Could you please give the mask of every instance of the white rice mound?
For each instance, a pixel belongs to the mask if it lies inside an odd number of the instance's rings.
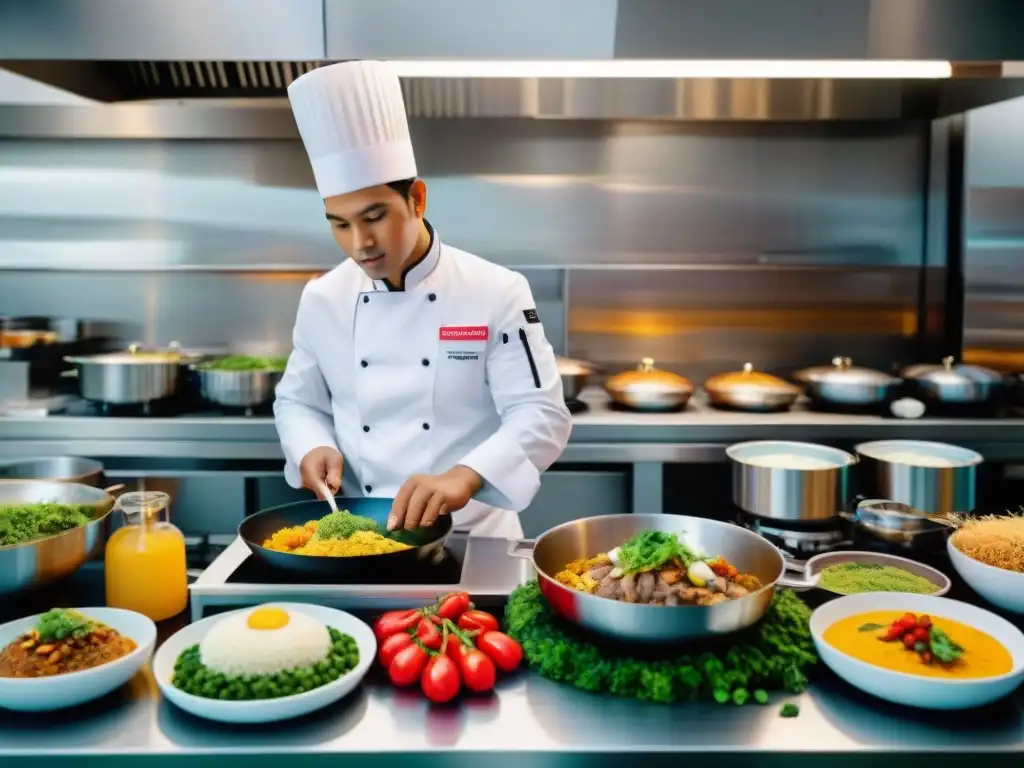
[[[229,616],[215,624],[200,643],[200,659],[207,668],[226,676],[269,675],[313,665],[329,657],[332,642],[327,627],[307,615],[289,611],[289,622],[282,628],[270,630],[254,630],[247,625],[249,612]]]

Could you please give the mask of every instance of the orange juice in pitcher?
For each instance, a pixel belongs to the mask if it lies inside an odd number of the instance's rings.
[[[105,552],[106,601],[108,606],[136,611],[155,621],[166,619],[181,613],[186,607],[188,594],[186,556],[184,535],[168,519],[170,498],[166,493],[152,491],[123,494],[117,501],[116,508],[121,509],[125,524],[110,537]]]

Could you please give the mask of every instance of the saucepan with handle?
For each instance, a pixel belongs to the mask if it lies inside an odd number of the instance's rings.
[[[508,555],[532,561],[542,593],[553,609],[568,621],[618,640],[636,643],[667,643],[694,640],[736,632],[759,622],[771,604],[776,585],[783,575],[785,567],[783,555],[774,545],[756,533],[728,523],[708,519],[668,514],[621,514],[585,518],[565,523],[546,532],[536,539],[511,542]],[[632,537],[645,530],[661,531],[682,536],[696,548],[712,556],[721,555],[741,572],[755,575],[763,586],[741,598],[706,606],[692,605],[674,606],[623,602],[576,590],[556,580],[554,576],[574,560],[587,559],[619,547]]]
[[[380,534],[409,545],[410,549],[390,553],[347,557],[317,556],[281,552],[264,547],[263,543],[279,530],[302,525],[320,518],[331,511],[324,501],[314,499],[287,504],[260,511],[246,518],[238,527],[238,533],[256,558],[274,568],[315,577],[332,578],[345,581],[361,579],[373,580],[375,574],[391,573],[397,570],[428,566],[440,561],[446,540],[452,531],[452,521],[449,515],[441,515],[433,525],[409,531],[403,530],[388,532],[385,527],[394,499],[375,497],[333,497],[337,508],[376,521]]]

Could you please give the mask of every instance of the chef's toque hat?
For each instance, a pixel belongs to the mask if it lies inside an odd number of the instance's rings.
[[[297,125],[311,163],[320,197],[326,198],[378,185],[415,177],[417,171],[399,79],[383,61],[352,61],[321,67],[303,75],[289,85],[288,94]]]

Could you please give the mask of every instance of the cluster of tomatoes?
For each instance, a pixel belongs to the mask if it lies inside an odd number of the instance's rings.
[[[456,697],[463,686],[476,693],[491,691],[495,684],[498,670],[508,673],[517,669],[522,659],[522,650],[517,642],[501,632],[498,620],[489,613],[474,609],[467,593],[460,592],[443,595],[433,605],[422,608],[387,612],[379,617],[373,627],[379,646],[378,659],[395,685],[405,687],[419,683],[425,695],[433,702],[444,703]]]
[[[901,642],[906,649],[918,653],[925,664],[931,664],[934,657],[932,645],[932,623],[928,615],[918,616],[912,613],[907,613],[902,617],[894,621],[878,639],[887,642]]]

